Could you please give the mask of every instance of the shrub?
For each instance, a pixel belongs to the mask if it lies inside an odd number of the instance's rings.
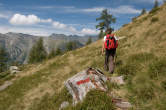
[[[166,80],[161,82],[161,86],[166,90]]]
[[[129,25],[130,24],[123,24],[122,27],[125,27]]]
[[[135,18],[132,18],[132,22],[133,22],[137,21],[137,17],[133,17]]]
[[[154,14],[159,11],[160,8],[158,7],[156,8],[154,8],[148,13],[153,14]]]
[[[155,17],[154,16],[151,20],[151,23],[159,21],[159,18]]]

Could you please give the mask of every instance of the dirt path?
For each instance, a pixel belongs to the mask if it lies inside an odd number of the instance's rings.
[[[13,84],[13,81],[7,81],[2,85],[0,87],[0,92],[4,90],[8,87]]]

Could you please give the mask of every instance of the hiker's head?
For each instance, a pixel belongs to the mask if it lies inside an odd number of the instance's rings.
[[[112,28],[108,28],[106,31],[106,34],[111,34],[113,30]]]

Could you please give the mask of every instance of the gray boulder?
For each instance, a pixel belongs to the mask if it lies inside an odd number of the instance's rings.
[[[60,106],[59,110],[61,110],[67,107],[68,105],[69,107],[69,102],[67,101],[66,101],[62,102],[62,104]]]

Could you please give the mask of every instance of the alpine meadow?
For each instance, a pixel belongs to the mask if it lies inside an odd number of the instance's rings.
[[[158,5],[149,11],[143,9],[141,14],[133,18],[131,22],[123,25],[120,29],[116,30],[114,34],[118,37],[125,37],[118,41],[118,47],[116,50],[116,58],[114,75],[104,70],[104,57],[101,53],[103,44],[104,28],[102,22],[95,28],[98,28],[100,33],[98,34],[99,38],[94,40],[93,36],[87,37],[87,41],[84,41],[84,45],[78,46],[80,48],[72,47],[73,43],[69,41],[65,52],[58,48],[50,54],[49,58],[46,57],[46,51],[42,45],[43,40],[39,38],[38,44],[41,44],[39,48],[36,44],[36,48],[31,50],[31,57],[39,58],[40,62],[32,58],[30,59],[30,63],[19,66],[20,72],[14,74],[10,74],[9,70],[5,72],[0,73],[0,110],[60,110],[61,104],[65,101],[69,102],[69,105],[61,110],[123,110],[115,106],[112,100],[114,98],[108,95],[110,92],[123,99],[131,103],[132,107],[128,110],[166,110],[166,2],[159,6]],[[95,89],[88,92],[82,102],[80,102],[73,106],[73,98],[72,96],[64,84],[66,80],[83,70],[90,67],[101,69],[105,76],[109,77],[124,76],[125,85],[120,85],[113,83],[106,82],[108,90],[107,92]],[[1,91],[1,87],[9,82],[13,83]],[[43,51],[43,56],[37,53],[37,52],[41,47]],[[115,17],[112,17],[112,23],[116,23]],[[5,52],[0,48],[1,53],[5,54]],[[48,9],[52,7],[44,7]],[[41,60],[42,56],[45,60]]]

